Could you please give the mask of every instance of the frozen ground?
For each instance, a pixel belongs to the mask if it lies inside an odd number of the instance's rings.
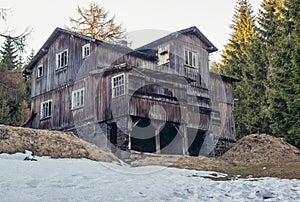
[[[26,154],[16,154],[12,155],[0,154],[0,201],[5,202],[15,202],[56,201],[147,201],[231,201],[300,201],[300,180],[290,180],[271,178],[249,179],[242,179],[227,181],[214,181],[203,177],[213,175],[212,172],[205,172],[152,166],[132,168],[125,165],[121,166],[113,163],[101,163],[83,159],[51,159],[46,157],[38,158],[38,161],[24,161]]]

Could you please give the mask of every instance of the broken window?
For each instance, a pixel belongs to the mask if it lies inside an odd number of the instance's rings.
[[[165,46],[167,47],[160,47],[158,50],[158,65],[161,65],[169,63],[169,46]]]
[[[37,78],[39,78],[43,76],[43,65],[41,65],[37,67]]]

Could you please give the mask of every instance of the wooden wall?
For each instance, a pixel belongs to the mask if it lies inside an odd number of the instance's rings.
[[[187,124],[190,128],[198,128],[202,130],[208,130],[210,117],[210,98],[208,88],[209,83],[208,62],[208,53],[205,46],[198,38],[193,35],[184,35],[174,40],[169,41],[162,45],[168,45],[170,53],[170,63],[163,65],[157,65],[157,61],[149,60],[136,56],[114,46],[111,46],[105,43],[91,43],[91,54],[88,58],[82,59],[82,46],[89,42],[88,41],[66,34],[60,34],[52,43],[47,52],[40,60],[33,69],[32,78],[32,109],[39,113],[34,122],[34,127],[41,128],[59,129],[68,128],[87,122],[99,122],[108,121],[129,115],[145,117],[150,116],[155,119],[162,120],[167,119],[168,121]],[[121,73],[122,71],[102,73],[115,64],[120,64],[126,63],[134,67],[131,72],[124,71],[126,78],[126,94],[116,98],[112,98],[111,79],[114,75]],[[85,104],[83,108],[71,110],[71,91],[81,88],[85,88]],[[52,118],[40,121],[40,103],[49,99],[53,99],[53,114]],[[56,68],[56,53],[64,50],[68,48],[68,66],[58,70]],[[196,52],[196,68],[192,68],[184,65],[184,49]],[[138,93],[139,87],[144,87],[150,84],[159,84],[164,88],[158,88],[149,95]],[[44,67],[44,76],[40,78],[36,78],[36,67],[42,64]],[[161,106],[167,114],[157,113],[160,109],[155,107],[150,115],[149,110],[156,105]],[[155,79],[149,72],[149,71],[156,75]],[[189,81],[184,79],[185,77],[191,80]],[[169,75],[175,75],[175,78]]]
[[[212,113],[212,130],[216,137],[221,137],[230,139],[235,141],[235,127],[234,122],[233,105],[232,107],[233,101],[233,85],[231,81],[225,80],[220,76],[215,75],[210,78],[210,91],[212,107],[213,112]]]

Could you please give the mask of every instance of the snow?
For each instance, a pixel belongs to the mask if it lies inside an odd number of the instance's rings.
[[[24,158],[30,154],[17,153],[12,155],[4,154],[0,154],[0,201],[4,202],[17,201],[27,202],[42,201],[154,201],[244,201],[300,201],[300,180],[294,180],[271,178],[247,179],[238,179],[227,181],[216,181],[209,179],[203,177],[207,176],[225,176],[221,173],[190,170],[161,167],[162,166],[150,166],[133,168],[126,165],[120,165],[116,163],[105,163],[97,162],[85,159],[52,159],[48,157],[35,157],[38,161],[24,161]]]

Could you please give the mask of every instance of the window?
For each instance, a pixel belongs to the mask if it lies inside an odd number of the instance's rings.
[[[43,65],[41,65],[37,67],[37,78],[39,78],[43,76]]]
[[[47,100],[49,101],[42,102],[41,105],[41,113],[40,115],[41,119],[45,119],[46,118],[51,117],[52,113],[52,100]]]
[[[74,109],[79,108],[84,106],[84,88],[79,89],[74,91],[72,91],[72,109]]]
[[[86,45],[82,46],[82,58],[86,58],[86,57],[90,56],[90,44],[84,44]]]
[[[56,54],[56,61],[57,69],[62,68],[68,65],[68,51],[67,49],[61,52]]]
[[[185,65],[191,66],[192,67],[196,67],[196,53],[191,51],[185,50],[184,54],[185,56],[184,55],[185,61]]]
[[[125,81],[124,74],[120,74],[122,75],[118,75],[112,78],[112,97],[114,98],[125,94]]]
[[[160,48],[158,50],[158,65],[162,65],[168,63],[169,61],[169,54],[168,47],[164,48],[166,49]]]

